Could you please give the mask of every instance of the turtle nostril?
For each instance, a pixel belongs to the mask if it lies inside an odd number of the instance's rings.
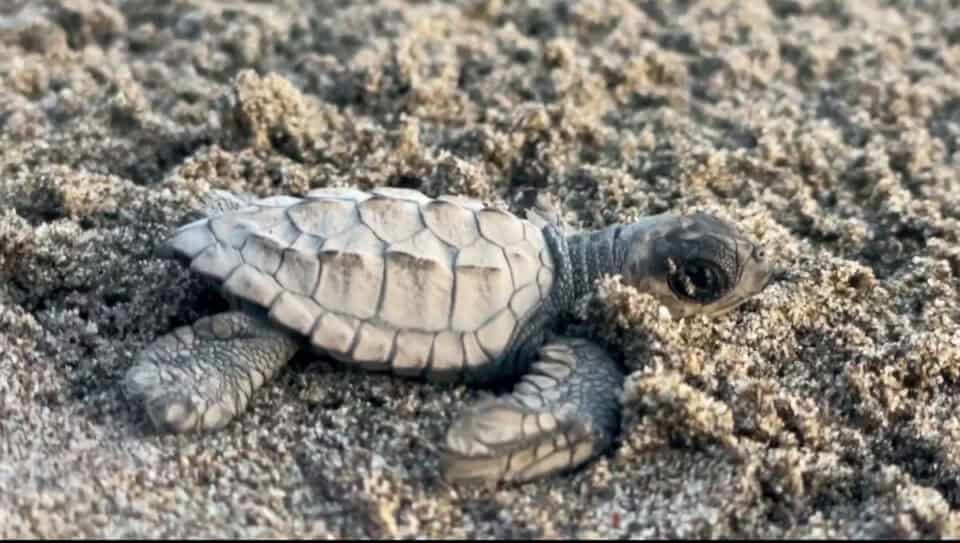
[[[763,260],[765,257],[765,250],[760,246],[755,246],[753,250],[753,255],[754,259],[759,260]]]

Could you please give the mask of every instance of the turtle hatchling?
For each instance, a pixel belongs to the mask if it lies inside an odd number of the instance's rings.
[[[410,189],[382,188],[366,192],[341,187],[310,190],[304,197],[278,196],[261,198],[213,190],[198,220],[180,227],[159,249],[162,256],[182,258],[192,271],[215,282],[229,301],[232,309],[175,329],[144,348],[123,379],[125,397],[141,406],[159,431],[178,432],[220,429],[246,409],[252,395],[303,347],[353,367],[440,382],[482,386],[505,384],[509,391],[491,395],[460,413],[438,448],[441,474],[448,481],[523,482],[575,469],[610,449],[619,430],[624,369],[596,343],[555,332],[600,276],[619,274],[625,283],[656,297],[676,317],[727,312],[761,291],[771,279],[771,269],[760,246],[743,236],[733,225],[707,214],[660,214],[590,232],[570,232],[546,206],[534,206],[523,218],[475,200],[453,196],[430,197]]]

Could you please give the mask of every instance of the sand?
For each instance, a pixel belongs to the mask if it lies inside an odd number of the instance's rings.
[[[960,11],[949,2],[827,1],[424,1],[4,0],[0,16],[0,537],[73,537],[960,537]],[[151,251],[211,188],[295,195],[317,186],[399,186],[478,197],[522,212],[540,191],[558,199],[573,227],[590,229],[660,211],[709,210],[736,221],[762,242],[786,275],[738,311],[715,319],[664,320],[652,299],[610,278],[584,303],[574,328],[605,343],[633,371],[625,388],[623,431],[614,451],[571,474],[512,488],[450,487],[438,479],[433,445],[477,391],[352,372],[321,357],[302,354],[258,394],[246,413],[220,433],[184,436],[156,435],[116,386],[140,348],[171,328],[226,308],[226,303],[176,262],[157,259]]]

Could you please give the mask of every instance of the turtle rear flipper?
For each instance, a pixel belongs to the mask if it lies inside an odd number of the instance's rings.
[[[211,218],[244,208],[251,204],[257,198],[254,194],[246,192],[231,192],[219,189],[210,189],[201,199],[201,208],[190,211],[181,219],[182,223],[192,222],[204,218]]]
[[[200,208],[189,210],[180,216],[177,221],[178,227],[171,238],[166,241],[155,246],[154,255],[160,258],[173,258],[177,256],[178,250],[182,253],[185,248],[174,245],[178,242],[183,246],[183,240],[176,238],[184,233],[195,238],[197,243],[201,242],[203,237],[209,237],[210,233],[196,227],[206,224],[210,219],[247,208],[254,199],[254,195],[247,193],[233,193],[218,189],[212,189],[199,199],[201,204]],[[212,237],[206,244],[212,243]]]
[[[605,451],[612,443],[619,426],[620,394],[624,376],[614,361],[598,346],[585,340],[566,338],[550,342],[539,350],[540,357],[510,395],[482,401],[465,412],[449,429],[440,452],[443,477],[448,481],[525,482],[576,468]]]

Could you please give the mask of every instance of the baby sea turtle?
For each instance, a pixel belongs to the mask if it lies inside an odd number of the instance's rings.
[[[530,211],[525,219],[470,199],[448,196],[432,198],[410,189],[382,188],[370,192],[330,188],[311,191],[303,197],[279,196],[260,199],[214,190],[200,219],[180,227],[161,248],[161,255],[185,258],[191,270],[218,283],[234,310],[209,316],[160,337],[142,352],[122,382],[126,397],[143,406],[155,427],[166,432],[220,429],[245,409],[252,395],[304,346],[358,368],[426,379],[481,386],[512,379],[513,392],[478,402],[458,417],[439,448],[442,474],[447,480],[526,481],[578,467],[610,447],[618,430],[623,371],[603,349],[588,340],[557,335],[551,330],[603,274],[620,274],[626,283],[655,296],[676,316],[725,313],[765,288],[772,274],[761,249],[727,223],[706,214],[653,216],[591,232],[566,232],[554,214]]]

